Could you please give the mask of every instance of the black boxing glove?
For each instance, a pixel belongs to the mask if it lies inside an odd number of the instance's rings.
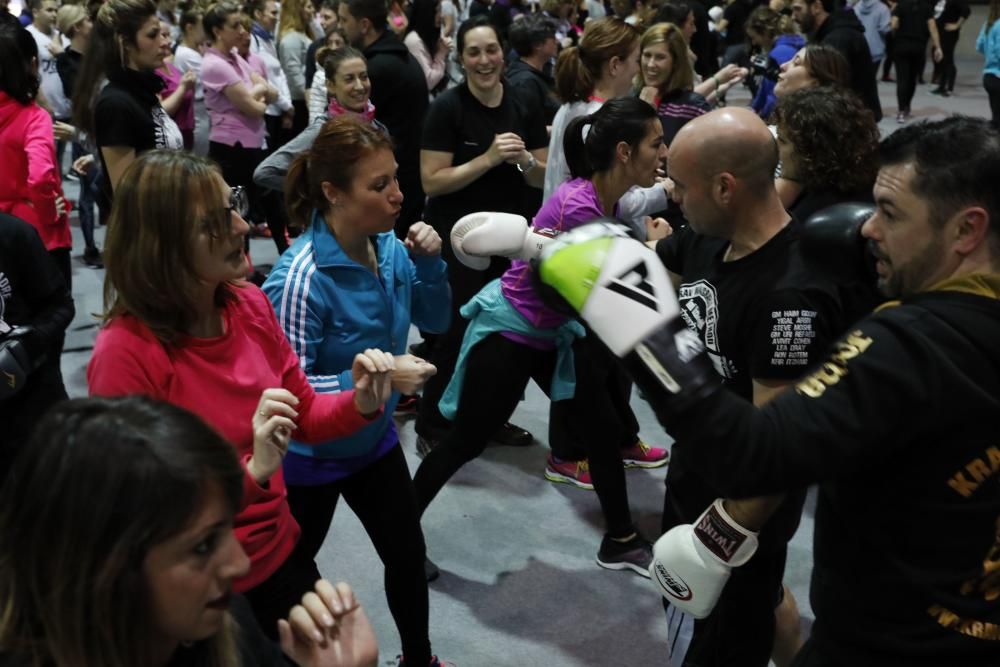
[[[875,206],[869,203],[848,202],[833,205],[814,213],[802,224],[800,236],[803,255],[807,262],[819,266],[826,272],[842,282],[857,282],[867,285],[876,285],[875,256],[870,252],[868,242],[861,234],[861,226],[875,213]]]
[[[24,338],[32,333],[29,327],[19,327],[14,329],[0,339],[0,401],[5,400],[15,395],[22,389],[34,367]]]

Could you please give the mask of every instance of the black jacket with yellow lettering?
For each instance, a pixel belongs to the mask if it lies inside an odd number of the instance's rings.
[[[935,289],[883,308],[860,322],[836,344],[827,362],[791,390],[759,409],[728,391],[720,391],[678,414],[665,396],[656,411],[677,441],[690,451],[693,466],[728,497],[751,497],[821,483],[815,522],[814,568],[811,589],[814,649],[838,665],[1000,665],[1000,274],[980,274],[940,284]]]

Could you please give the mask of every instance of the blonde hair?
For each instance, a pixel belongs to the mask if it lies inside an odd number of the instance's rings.
[[[578,46],[563,49],[558,58],[555,71],[555,82],[558,95],[564,103],[587,100],[600,77],[605,63],[616,57],[624,60],[630,56],[639,40],[640,34],[637,28],[616,17],[605,17],[587,23],[582,37]]]
[[[82,6],[76,5],[66,4],[59,8],[56,21],[59,32],[71,39],[75,33],[78,24],[87,18],[87,12]]]
[[[226,238],[231,232],[231,220],[222,214],[222,177],[218,167],[208,160],[187,152],[161,149],[142,153],[126,170],[116,190],[105,242],[104,322],[128,314],[140,320],[165,344],[173,343],[196,318],[195,294],[201,287],[191,252],[195,237],[204,230],[212,238]],[[215,305],[221,307],[234,297],[231,283],[217,287]]]
[[[309,27],[304,19],[305,4],[304,0],[282,0],[280,9],[279,24],[279,39],[290,32],[299,32],[308,35],[308,31]]]
[[[661,85],[658,92],[661,97],[676,91],[687,91],[693,89],[694,81],[693,69],[689,58],[688,47],[681,29],[672,23],[659,23],[645,31],[640,42],[640,53],[650,46],[658,44],[665,44],[671,57],[671,70],[669,75]],[[646,85],[641,69],[637,77],[638,88]]]

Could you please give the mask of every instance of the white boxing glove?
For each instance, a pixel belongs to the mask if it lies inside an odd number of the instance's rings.
[[[450,236],[451,244],[457,258],[466,266],[475,270],[485,270],[490,265],[490,256],[501,256],[515,259],[530,260],[538,257],[554,236],[554,231],[550,234],[545,230],[534,230],[523,216],[499,212],[477,212],[465,216],[458,220],[453,227]]]
[[[658,539],[653,548],[653,560],[650,566],[651,579],[658,592],[674,606],[698,620],[709,615],[717,602],[733,568],[745,564],[754,554],[758,546],[757,534],[740,526],[724,511],[722,499],[717,499],[699,518],[695,524],[676,526]]]

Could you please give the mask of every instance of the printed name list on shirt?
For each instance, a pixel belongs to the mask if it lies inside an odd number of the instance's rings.
[[[771,366],[806,366],[809,362],[809,348],[816,335],[814,328],[814,321],[817,313],[813,310],[783,310],[771,312],[772,323],[770,336],[773,348]]]

